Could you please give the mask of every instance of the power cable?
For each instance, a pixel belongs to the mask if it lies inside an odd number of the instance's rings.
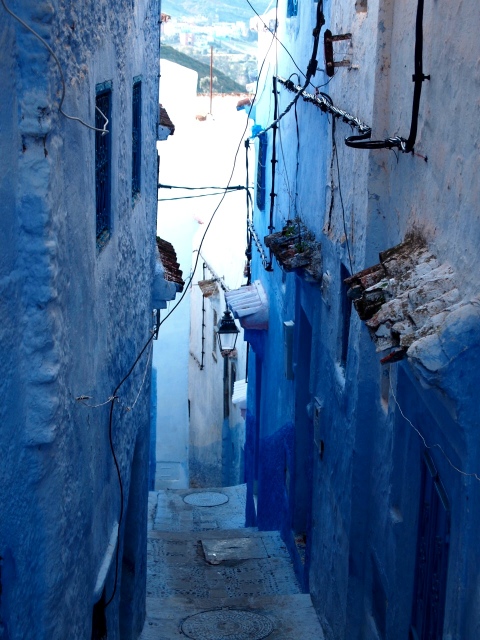
[[[347,228],[346,221],[345,211],[342,193],[341,189],[340,172],[338,156],[338,151],[336,143],[335,130],[336,121],[333,118],[332,123],[332,153],[335,157],[337,170],[339,195],[341,203],[343,225],[350,267],[350,271],[353,276],[353,272],[354,273],[349,241]]]
[[[160,198],[156,200],[159,202],[166,202],[180,200],[188,199],[205,197],[225,194],[235,192],[232,190],[227,190],[225,191],[220,191],[212,193],[206,194],[202,194],[186,196],[182,196],[170,198]]]
[[[350,136],[345,139],[345,144],[350,147],[360,149],[380,149],[384,148],[391,149],[397,148],[404,153],[413,153],[416,140],[418,126],[419,108],[423,82],[430,79],[430,75],[423,75],[423,20],[424,0],[418,0],[416,17],[415,38],[414,65],[415,72],[411,79],[414,81],[414,87],[411,122],[409,136],[406,140],[400,136],[396,136],[382,140],[370,140],[371,133],[371,129],[357,136]],[[428,159],[424,156],[420,156],[426,161]]]
[[[265,28],[267,30],[271,32],[276,40],[285,51],[292,61],[294,65],[303,77],[306,77],[302,70],[300,68],[295,61],[293,57],[287,48],[278,38],[276,34],[277,25],[279,20],[276,20],[275,30],[276,31],[272,32],[268,25],[265,23],[262,17],[253,6],[249,0],[246,0],[247,3],[261,21]],[[278,7],[278,1],[277,3],[277,9]]]
[[[305,81],[302,87],[298,87],[294,98],[287,106],[284,110],[269,126],[264,129],[265,132],[277,126],[281,120],[291,109],[295,105],[310,83],[311,79],[315,74],[317,70],[317,62],[316,58],[318,51],[319,38],[322,26],[325,24],[325,20],[323,12],[323,0],[319,0],[317,4],[316,25],[313,31],[314,42],[313,46],[312,55],[307,68],[307,72],[305,76]],[[278,75],[276,80],[279,80]]]
[[[358,149],[397,149],[404,153],[413,153],[417,134],[420,101],[423,82],[430,79],[430,75],[424,75],[423,70],[423,22],[424,0],[418,0],[416,17],[414,66],[415,72],[412,78],[414,82],[414,90],[410,131],[408,139],[396,136],[378,140],[371,140],[372,128],[342,109],[334,106],[332,102],[328,105],[323,98],[323,94],[313,96],[305,92],[306,86],[301,87],[292,83],[291,80],[278,79],[288,90],[298,92],[293,101],[298,100],[298,94],[301,93],[304,99],[315,104],[324,112],[328,112],[355,128],[359,128],[359,134],[346,137],[345,142],[346,146]],[[426,156],[420,156],[426,161]]]
[[[193,268],[185,284],[183,293],[176,303],[163,319],[158,323],[158,329],[172,314],[177,308],[185,297],[188,290],[188,288],[193,280],[201,253],[201,247],[210,228],[211,224],[225,197],[231,182],[235,168],[238,155],[242,141],[248,128],[248,121],[255,102],[258,90],[259,81],[269,52],[275,38],[273,37],[265,55],[259,70],[259,77],[257,80],[255,93],[251,102],[250,108],[247,115],[247,121],[236,151],[234,157],[232,169],[229,179],[225,188],[223,196],[213,212],[209,222],[206,227],[198,248],[196,249],[197,255]],[[246,191],[248,195],[250,195],[248,188]]]
[[[95,107],[97,111],[101,114],[105,121],[103,128],[97,128],[88,124],[78,117],[68,115],[63,109],[63,103],[65,98],[66,86],[64,75],[59,59],[53,50],[47,42],[32,28],[17,15],[6,5],[5,0],[0,0],[6,12],[22,25],[27,30],[35,36],[45,47],[54,59],[58,68],[60,75],[62,87],[62,91],[60,101],[58,108],[59,112],[66,118],[70,120],[77,121],[88,129],[102,133],[103,136],[110,132],[106,129],[109,122],[107,118],[99,108]]]
[[[371,127],[363,122],[357,117],[342,109],[334,105],[333,101],[328,94],[321,92],[314,94],[308,93],[300,86],[295,84],[290,80],[278,77],[278,81],[288,90],[296,93],[300,92],[304,101],[313,103],[316,106],[324,113],[329,113],[334,117],[341,120],[352,127],[358,129],[360,133],[359,137],[371,135]]]
[[[431,445],[428,444],[426,439],[420,431],[404,413],[396,397],[392,384],[390,379],[390,390],[396,405],[401,415],[404,419],[413,429],[421,439],[426,449],[430,449],[438,448],[441,452],[448,463],[455,471],[464,476],[468,477],[472,477],[480,482],[480,475],[474,472],[466,472],[457,467],[450,459],[445,452],[443,448],[439,443],[435,443]]]
[[[154,332],[150,336],[127,373],[115,388],[111,397],[112,399],[110,406],[109,419],[109,443],[117,474],[120,492],[120,511],[118,525],[118,536],[116,548],[115,567],[115,574],[113,590],[109,599],[105,604],[105,609],[110,605],[116,594],[118,582],[119,553],[120,551],[120,535],[121,525],[123,521],[124,509],[124,491],[120,468],[116,454],[113,439],[113,418],[114,406],[117,392],[130,376],[147,348],[154,338]]]
[[[292,202],[293,202],[292,191],[290,187],[290,182],[287,169],[287,165],[285,155],[283,144],[282,134],[281,133],[282,130],[280,126],[279,131],[279,136],[280,150],[284,167],[283,175],[286,189],[288,194],[289,201],[288,214],[288,219],[290,219],[290,213]]]
[[[295,219],[297,216],[297,208],[298,186],[298,178],[300,162],[300,135],[298,115],[297,109],[297,105],[296,103],[294,110],[296,130],[297,143],[296,154],[296,159],[295,182],[295,198],[294,203],[295,215]]]
[[[157,188],[171,189],[194,190],[205,190],[209,189],[228,190],[243,190],[247,188],[243,185],[229,186],[225,187],[215,186],[198,186],[200,187],[186,186],[168,185],[159,183]]]

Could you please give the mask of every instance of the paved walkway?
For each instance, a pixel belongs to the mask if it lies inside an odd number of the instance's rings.
[[[278,532],[262,532],[244,527],[245,499],[245,485],[235,487],[203,490],[168,490],[150,493],[149,500],[148,568],[147,581],[147,618],[140,640],[169,640],[190,638],[196,640],[322,640],[323,636],[309,596],[301,593],[287,552]]]

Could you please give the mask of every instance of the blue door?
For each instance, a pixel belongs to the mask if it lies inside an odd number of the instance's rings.
[[[425,451],[422,472],[422,486],[416,561],[416,567],[414,597],[410,635],[410,640],[442,640],[445,608],[445,598],[447,578],[450,527],[450,510],[447,496],[430,455]]]

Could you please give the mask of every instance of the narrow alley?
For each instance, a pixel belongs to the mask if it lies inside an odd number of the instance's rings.
[[[320,640],[324,637],[308,594],[302,594],[287,551],[278,532],[266,532],[244,527],[246,484],[220,489],[182,490],[165,490],[149,493],[148,567],[147,572],[147,616],[141,640],[169,640],[186,637],[196,640],[259,640],[266,638],[273,640]]]

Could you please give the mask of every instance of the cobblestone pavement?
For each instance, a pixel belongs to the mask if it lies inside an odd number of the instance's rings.
[[[244,527],[245,499],[245,485],[220,489],[184,490],[167,490],[149,493],[148,569],[147,580],[147,618],[140,640],[171,640],[185,638],[197,640],[323,640],[323,635],[308,594],[302,594],[294,573],[289,556],[278,532],[262,532]]]

